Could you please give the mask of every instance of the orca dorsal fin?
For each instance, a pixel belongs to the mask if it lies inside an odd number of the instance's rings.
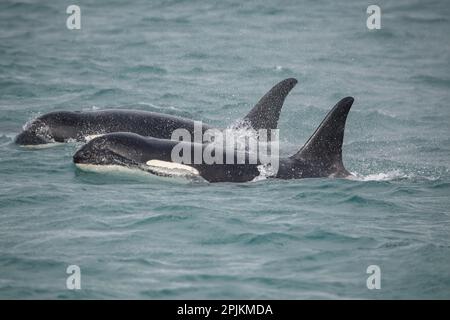
[[[280,82],[270,89],[258,102],[244,118],[244,121],[248,122],[254,130],[265,129],[276,129],[277,127],[282,106],[286,97],[298,81],[294,78],[289,78]]]
[[[314,133],[300,150],[294,155],[290,157],[293,159],[312,162],[321,167],[329,169],[332,172],[342,173],[346,175],[350,174],[345,169],[342,162],[342,146],[343,142],[345,125],[347,116],[354,101],[353,97],[346,97],[338,102],[328,114]]]

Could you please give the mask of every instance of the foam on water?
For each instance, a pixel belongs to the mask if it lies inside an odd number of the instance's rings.
[[[410,179],[412,176],[409,174],[404,173],[399,170],[394,170],[389,172],[383,173],[379,173],[366,175],[362,175],[358,173],[354,172],[351,172],[352,176],[347,177],[349,180],[364,181],[390,181],[395,180]]]
[[[93,139],[103,136],[105,134],[96,134],[92,135],[89,135],[85,136],[84,140],[86,141],[84,142],[88,142]]]
[[[84,111],[98,111],[102,109],[103,108],[93,105],[90,107],[85,107],[80,110]]]
[[[259,170],[260,174],[259,176],[255,177],[255,179],[253,179],[254,182],[259,181],[265,180],[276,175],[276,173],[272,166],[269,164],[264,164],[260,165],[256,168]]]

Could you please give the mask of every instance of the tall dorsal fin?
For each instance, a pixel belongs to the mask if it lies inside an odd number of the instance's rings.
[[[345,125],[347,116],[354,101],[353,97],[346,97],[338,102],[328,114],[314,133],[300,150],[290,158],[299,160],[310,161],[324,168],[333,169],[338,172],[344,170],[348,175],[348,173],[344,168],[342,161],[342,146],[343,142]]]
[[[244,117],[244,121],[247,121],[255,130],[264,129],[276,129],[282,106],[286,97],[298,81],[294,78],[288,78],[278,83],[268,92],[264,95],[248,114]]]

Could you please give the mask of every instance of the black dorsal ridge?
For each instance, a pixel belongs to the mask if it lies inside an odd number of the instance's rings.
[[[294,88],[298,81],[294,78],[289,78],[280,82],[270,89],[258,102],[244,118],[244,121],[248,122],[254,130],[265,129],[276,129],[277,127],[280,114],[285,99],[291,90]]]
[[[337,170],[335,171],[345,170],[342,161],[342,147],[347,116],[354,101],[354,98],[350,97],[346,97],[339,101],[328,114],[313,134],[299,151],[290,158],[305,161],[312,161],[319,164],[322,167]]]

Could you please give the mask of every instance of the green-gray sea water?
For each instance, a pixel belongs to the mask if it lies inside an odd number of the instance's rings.
[[[109,1],[65,0],[61,1],[1,0],[0,13],[0,298],[101,298],[173,299],[220,298],[306,299],[321,298],[379,299],[410,298],[450,298],[450,102],[450,3],[446,1],[377,1],[382,13],[381,30],[368,30],[366,7],[375,3],[364,1]],[[161,112],[200,120],[222,128],[243,116],[272,85],[291,76],[300,81],[286,100],[279,123],[283,156],[298,151],[336,101],[348,95],[356,98],[347,122],[343,152],[345,165],[358,179],[265,180],[241,184],[223,183],[212,184],[137,176],[84,173],[74,167],[71,156],[82,144],[72,143],[47,149],[29,150],[16,146],[12,141],[27,121],[48,111],[126,108]],[[66,8],[73,3],[81,7],[81,30],[66,29]],[[81,269],[81,290],[66,289],[67,266],[78,265]],[[378,265],[381,270],[381,289],[369,290],[366,285],[368,265]]]

